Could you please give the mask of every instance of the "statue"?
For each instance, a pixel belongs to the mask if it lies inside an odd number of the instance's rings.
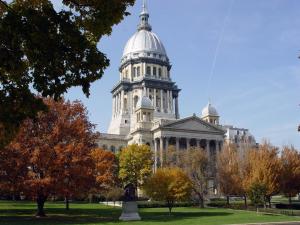
[[[136,195],[135,193],[136,189],[134,185],[130,183],[126,185],[124,189],[124,194],[123,199],[125,202],[136,201]]]
[[[136,201],[136,187],[132,184],[130,183],[126,185],[124,189],[124,193],[122,207],[122,214],[119,219],[124,221],[128,221],[141,220],[141,219],[138,213],[138,209]]]

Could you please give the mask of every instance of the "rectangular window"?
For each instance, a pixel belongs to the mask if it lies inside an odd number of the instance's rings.
[[[134,73],[133,75],[135,78],[137,74],[137,70],[135,66],[134,69]]]
[[[153,75],[156,76],[157,74],[157,68],[155,67],[153,67]]]
[[[141,76],[140,75],[140,67],[137,67],[137,77]]]
[[[160,68],[159,67],[158,72],[159,77],[163,76],[162,75],[162,69]]]
[[[149,66],[147,66],[146,73],[147,75],[151,75],[151,67]]]

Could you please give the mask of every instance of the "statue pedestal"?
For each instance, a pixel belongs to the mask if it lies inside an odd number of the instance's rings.
[[[124,221],[128,221],[141,220],[141,217],[139,216],[137,204],[135,201],[131,201],[129,202],[123,202],[122,207],[122,214],[119,219],[120,220]]]

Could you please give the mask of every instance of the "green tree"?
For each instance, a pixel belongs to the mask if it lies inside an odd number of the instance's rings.
[[[146,183],[145,182],[144,189],[146,194],[154,200],[161,201],[165,201],[169,209],[169,214],[171,214],[172,209],[176,201],[185,201],[189,199],[191,195],[192,188],[192,184],[189,178],[183,170],[179,168],[174,167],[172,168],[162,168],[158,169],[156,173],[152,175]]]
[[[119,154],[119,177],[122,181],[124,185],[131,183],[137,188],[141,186],[148,177],[152,174],[153,158],[153,153],[148,145],[140,145],[134,144],[128,146],[122,150]]]
[[[258,208],[258,206],[264,204],[265,202],[265,198],[267,191],[266,185],[258,183],[253,183],[250,187],[248,191],[248,195],[252,203]]]
[[[72,87],[81,86],[83,91],[88,97],[91,83],[101,78],[109,63],[106,55],[97,49],[97,42],[105,35],[109,35],[112,31],[112,26],[119,23],[129,13],[125,11],[129,5],[133,5],[134,0],[62,0],[62,4],[67,6],[56,12],[50,0],[15,0],[11,2],[0,0],[0,121],[0,147],[8,144],[15,135],[22,121],[27,118],[36,118],[37,112],[47,109],[42,100],[36,97],[36,93],[44,97],[52,97],[57,100]]]

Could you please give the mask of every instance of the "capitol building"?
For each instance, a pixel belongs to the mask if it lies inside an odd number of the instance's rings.
[[[205,149],[212,161],[216,155],[222,148],[222,146],[225,142],[234,143],[240,146],[243,144],[252,145],[256,145],[255,139],[247,129],[233,127],[220,124],[220,116],[214,106],[209,102],[203,109],[201,115],[194,114],[190,117],[180,118],[180,107],[179,103],[180,89],[172,78],[170,61],[165,48],[157,35],[153,32],[149,20],[149,14],[146,6],[144,2],[142,11],[140,14],[140,21],[136,32],[128,41],[124,49],[119,70],[120,74],[120,80],[112,89],[112,116],[107,135],[103,132],[98,142],[99,147],[116,152],[129,144],[146,144],[150,146],[154,153],[155,157],[155,168],[164,164],[163,159],[163,154],[170,145],[174,145],[177,151],[188,149],[192,147],[197,147]]]

